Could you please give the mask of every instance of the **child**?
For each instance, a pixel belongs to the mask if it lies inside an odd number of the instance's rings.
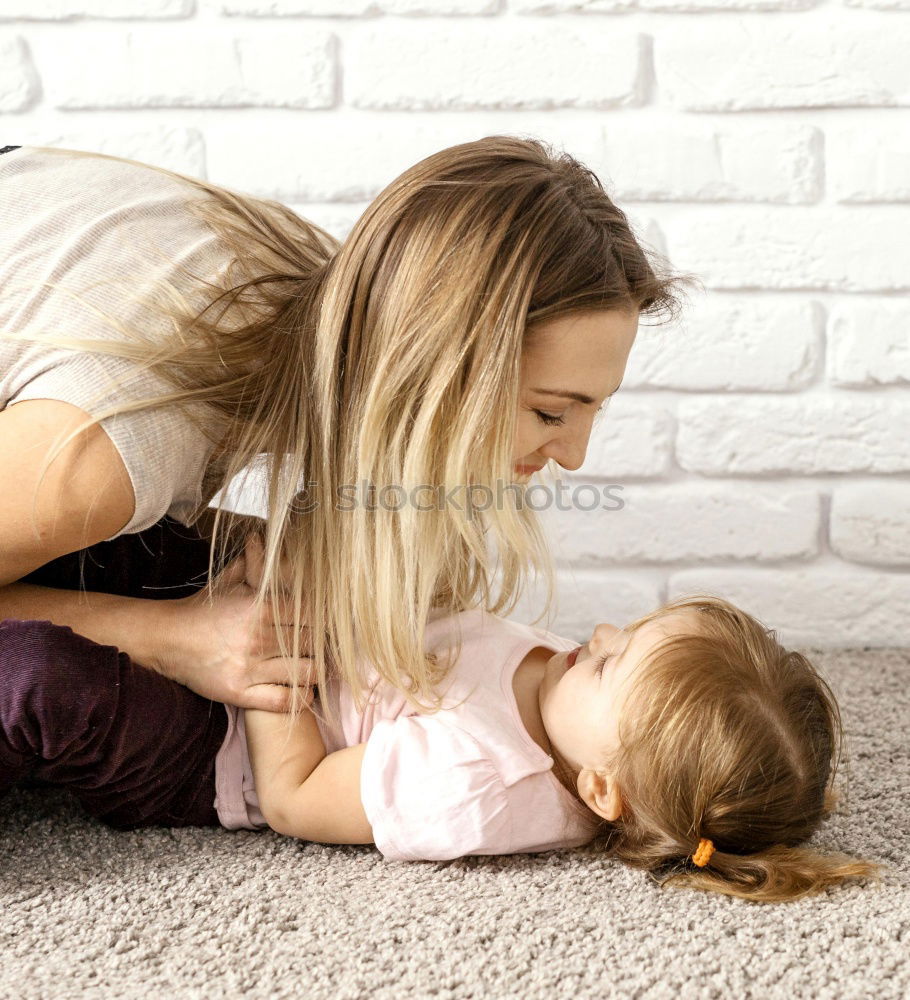
[[[626,863],[678,884],[764,901],[792,900],[848,878],[874,875],[879,866],[797,847],[817,829],[833,804],[830,788],[841,729],[837,704],[829,688],[803,656],[785,649],[756,620],[719,598],[701,597],[673,602],[620,630],[600,624],[583,644],[474,609],[428,622],[426,649],[443,653],[454,634],[462,644],[447,677],[445,707],[436,714],[417,714],[397,690],[376,683],[363,712],[355,711],[349,689],[333,685],[321,697],[337,699],[342,726],[334,732],[307,710],[289,745],[285,716],[215,704],[118,653],[47,621],[0,622],[0,793],[22,779],[71,788],[91,814],[119,829],[156,825],[222,825],[231,829],[273,827],[286,834],[337,843],[375,843],[387,859],[447,859],[469,854],[535,852],[594,843]]]

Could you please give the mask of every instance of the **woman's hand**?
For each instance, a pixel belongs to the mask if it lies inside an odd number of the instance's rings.
[[[264,552],[261,537],[253,533],[247,541],[244,553],[228,564],[214,582],[214,603],[210,607],[202,592],[170,602],[170,635],[166,640],[165,660],[158,669],[203,697],[241,707],[288,713],[292,691],[288,685],[288,666],[295,662],[280,655],[277,633],[282,630],[290,649],[293,631],[290,599],[283,592],[279,596],[280,621],[275,621],[268,600],[258,615],[254,609],[254,599],[261,579]],[[300,687],[307,703],[312,701],[311,685],[316,683],[311,656],[305,655],[296,661]],[[302,652],[309,655],[309,626],[304,626],[307,634],[301,637]]]

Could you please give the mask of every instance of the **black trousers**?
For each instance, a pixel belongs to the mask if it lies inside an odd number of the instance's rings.
[[[219,826],[215,801],[215,758],[227,733],[227,713],[223,706],[133,661],[115,646],[101,645],[65,627],[45,620],[0,620],[0,797],[19,781],[29,787],[52,786],[71,790],[89,814],[118,830],[147,826]],[[61,557],[37,569],[21,580],[44,586],[161,599],[188,596],[206,584],[209,543],[194,530],[166,517],[143,532],[122,536]]]

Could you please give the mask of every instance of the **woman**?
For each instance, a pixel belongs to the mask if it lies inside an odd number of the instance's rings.
[[[520,501],[529,475],[553,461],[570,470],[581,466],[595,414],[619,385],[641,314],[675,314],[686,277],[659,270],[590,169],[536,140],[497,135],[443,149],[403,172],[370,204],[343,243],[275,201],[254,198],[132,160],[28,145],[0,155],[0,217],[7,237],[0,277],[0,459],[7,474],[0,508],[0,619],[45,619],[127,652],[137,661],[218,702],[297,714],[306,699],[296,685],[324,681],[332,669],[351,685],[359,709],[366,698],[355,665],[363,648],[377,672],[416,705],[436,704],[437,663],[422,650],[428,618],[480,605],[496,615],[513,610],[529,567],[545,575],[552,600],[553,570],[535,514]],[[85,604],[56,571],[97,546],[148,530],[165,515],[209,543],[208,587],[129,598],[110,593]],[[259,458],[265,460],[268,517],[263,523],[206,508],[212,497]],[[264,534],[264,571],[253,596],[245,585],[215,586],[216,570],[227,566],[254,525]],[[501,564],[502,592],[493,596],[494,546]]]

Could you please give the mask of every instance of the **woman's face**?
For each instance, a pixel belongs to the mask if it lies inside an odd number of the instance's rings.
[[[536,470],[552,458],[567,471],[577,470],[583,463],[595,413],[619,387],[638,326],[638,311],[595,310],[561,317],[536,324],[531,328],[522,354],[520,393],[513,448],[513,469],[517,480],[533,474],[530,469],[524,472],[518,467],[527,466]],[[569,397],[569,392],[585,397],[585,401]]]

